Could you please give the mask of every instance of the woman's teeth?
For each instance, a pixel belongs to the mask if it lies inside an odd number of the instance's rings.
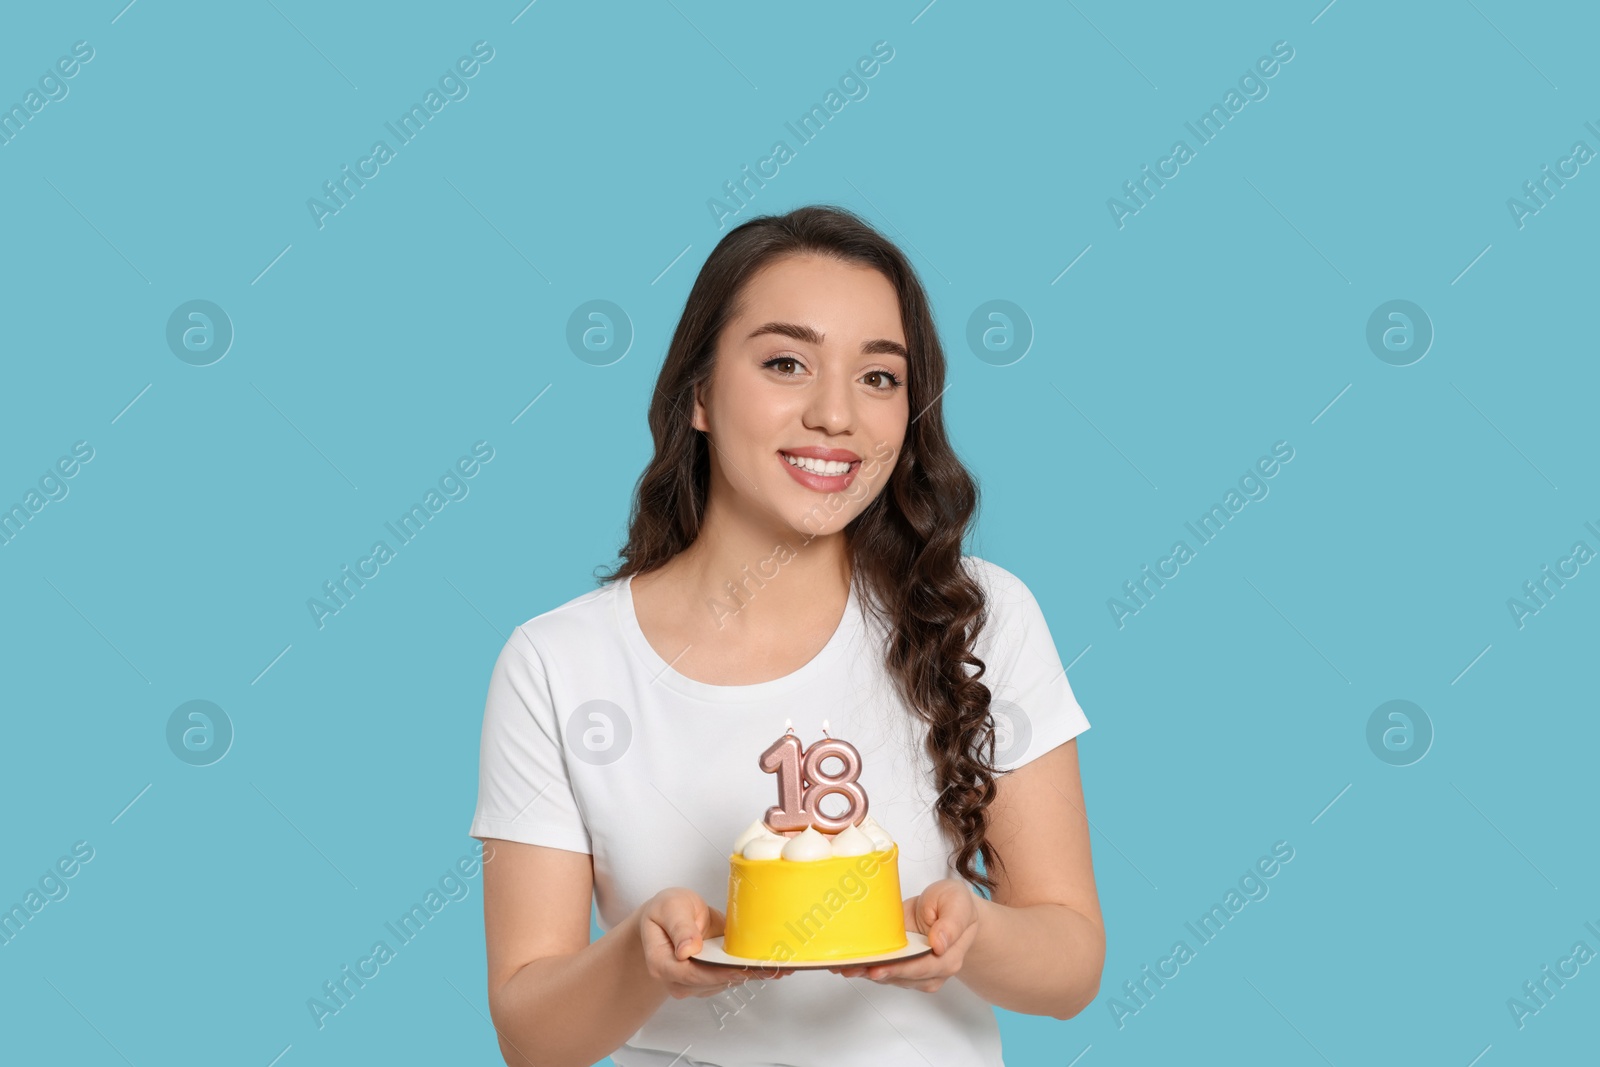
[[[815,474],[827,476],[837,476],[847,473],[851,467],[849,462],[829,461],[798,457],[783,452],[784,458],[792,465]]]

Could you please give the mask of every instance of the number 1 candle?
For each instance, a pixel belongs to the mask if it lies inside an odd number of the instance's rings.
[[[850,742],[829,737],[803,749],[790,724],[783,735],[762,753],[759,762],[761,769],[777,775],[778,803],[767,810],[764,822],[775,832],[800,831],[812,826],[821,832],[836,833],[861,821],[868,811],[868,798],[858,779],[863,765],[858,751]],[[830,816],[821,811],[820,801],[831,793],[846,797],[846,807],[840,814]],[[838,775],[823,771],[822,762],[831,757],[839,759],[843,765]],[[822,730],[827,736],[826,721]]]

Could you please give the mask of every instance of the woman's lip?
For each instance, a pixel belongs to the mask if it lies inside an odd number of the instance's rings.
[[[784,452],[780,451],[776,453],[783,468],[801,485],[816,492],[826,493],[843,491],[853,480],[860,466],[860,460],[852,462],[849,470],[840,475],[818,475],[800,468],[786,460]]]
[[[853,452],[846,449],[836,449],[819,446],[805,446],[797,449],[783,450],[778,451],[802,458],[818,459],[826,461],[860,463],[860,457]]]

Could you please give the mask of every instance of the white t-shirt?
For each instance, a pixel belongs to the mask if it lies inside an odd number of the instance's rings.
[[[821,727],[859,749],[869,812],[898,844],[902,896],[910,898],[938,879],[955,876],[952,845],[931,810],[938,789],[922,741],[927,728],[900,698],[884,665],[884,632],[851,589],[843,620],[822,651],[792,674],[757,684],[718,687],[678,674],[648,643],[635,616],[630,579],[586,593],[517,627],[498,657],[490,680],[481,740],[479,795],[469,835],[549,846],[592,855],[599,925],[607,931],[663,888],[685,885],[725,912],[732,842],[777,799],[776,776],[759,769],[758,756],[792,724],[803,746],[823,738]],[[992,1007],[955,978],[931,994],[819,969],[732,987],[716,997],[668,998],[612,1057],[619,1067],[787,1065],[1001,1067],[1000,1039]],[[997,565],[969,555],[962,561],[987,592],[989,617],[976,645],[996,717],[998,766],[1011,771],[1088,729],[1038,604],[1021,580]]]

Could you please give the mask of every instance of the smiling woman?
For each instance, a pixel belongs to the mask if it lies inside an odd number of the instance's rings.
[[[713,443],[719,462],[712,464],[728,480],[724,493],[710,492],[710,501],[718,502],[751,492],[791,518],[791,528],[802,528],[801,516],[817,509],[816,494],[842,493],[856,480],[869,441],[893,455],[901,450],[908,421],[909,354],[904,343],[895,288],[879,270],[814,253],[781,256],[753,272],[735,306],[717,358],[690,384],[695,400],[691,426]],[[870,498],[862,497],[858,505],[829,516],[829,525],[816,533],[841,529],[864,510]],[[820,307],[829,309],[831,334],[816,321]],[[737,396],[738,403],[715,404],[714,396]],[[891,472],[878,471],[874,495]],[[744,471],[760,472],[747,480]]]
[[[926,294],[903,252],[855,215],[834,207],[807,207],[742,223],[719,242],[696,277],[659,372],[648,416],[656,452],[640,477],[620,565],[589,592],[521,624],[504,645],[491,677],[481,739],[479,797],[470,832],[497,849],[484,883],[490,1009],[507,1063],[589,1065],[609,1053],[620,1067],[678,1064],[875,1066],[896,1061],[988,1066],[1001,1061],[994,1007],[1067,1019],[1093,1000],[1105,953],[1074,739],[1087,728],[1036,599],[1015,574],[962,550],[977,504],[977,485],[951,448],[941,417],[946,365]],[[692,957],[725,932],[730,857],[706,842],[730,841],[770,799],[750,765],[788,721],[807,736],[828,729],[861,745],[860,785],[884,826],[894,826],[900,888],[888,900],[932,951],[890,962],[805,969],[714,965]],[[826,812],[799,811],[804,830],[767,825],[772,837],[822,834]],[[753,980],[769,989],[733,1011],[715,997]],[[997,705],[1025,742],[998,749]],[[859,822],[827,831],[832,838],[861,832]],[[605,934],[590,942],[591,905]]]

